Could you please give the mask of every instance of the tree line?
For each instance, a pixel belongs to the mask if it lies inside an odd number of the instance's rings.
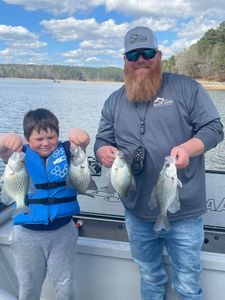
[[[215,29],[209,29],[200,40],[189,48],[184,50],[180,53],[171,57],[168,59],[163,61],[163,70],[187,75],[193,78],[221,81],[225,81],[225,20]],[[123,69],[114,67],[97,68],[59,65],[37,65],[15,64],[0,64],[0,78],[25,78],[61,80],[99,81],[123,81]]]
[[[123,81],[123,70],[119,68],[111,67],[100,68],[82,67],[75,67],[60,65],[37,65],[15,64],[0,64],[0,78],[22,78],[41,79],[64,80],[69,80],[92,81]]]
[[[164,64],[164,69],[173,72],[182,73],[197,79],[203,79],[221,81],[225,81],[225,21],[219,25],[217,29],[212,29],[208,30],[202,38],[195,44],[194,44],[189,48],[163,62]]]

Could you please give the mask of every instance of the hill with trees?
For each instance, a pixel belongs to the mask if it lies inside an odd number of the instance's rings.
[[[197,43],[192,45],[191,47],[176,55],[163,62],[165,70],[169,71],[174,72],[185,74],[193,78],[220,81],[225,81],[225,21],[219,25],[218,29],[212,29],[208,30],[205,34]]]

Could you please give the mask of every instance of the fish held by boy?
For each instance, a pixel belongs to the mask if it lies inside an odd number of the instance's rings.
[[[132,173],[128,164],[122,151],[117,151],[115,155],[115,158],[112,165],[110,170],[107,175],[108,177],[109,175],[109,182],[107,187],[107,191],[108,193],[112,193],[117,192],[120,198],[125,197],[126,197],[129,191],[132,190],[136,190],[136,188]]]
[[[159,206],[160,212],[157,218],[154,227],[154,231],[158,232],[163,229],[170,230],[170,226],[169,221],[167,215],[167,211],[173,213],[177,212],[180,208],[179,195],[178,191],[178,187],[182,187],[182,183],[180,181],[177,176],[177,171],[175,163],[177,158],[170,156],[165,157],[165,161],[155,186],[152,193],[149,204],[150,209],[154,209],[157,206]]]
[[[29,185],[29,178],[25,166],[25,153],[16,151],[12,153],[8,160],[8,163],[6,164],[4,172],[1,178],[1,185],[2,183],[1,190],[2,188],[1,197],[1,202],[8,206],[14,202],[16,202],[16,211],[21,211],[28,212],[29,208],[25,204],[25,198],[28,191]]]
[[[84,194],[88,190],[97,190],[97,187],[94,181],[91,176],[91,171],[89,167],[88,159],[85,153],[80,146],[72,146],[71,144],[70,151],[71,156],[70,158],[70,162],[68,175],[69,175],[68,181],[70,185],[74,186],[77,190],[79,194]]]

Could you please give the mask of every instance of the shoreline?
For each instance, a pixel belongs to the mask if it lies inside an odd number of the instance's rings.
[[[102,83],[116,83],[114,84],[121,83],[122,85],[122,82],[116,81],[109,81],[105,80],[99,81],[100,80],[93,81],[95,80],[84,81],[69,79],[68,80],[62,79],[55,79],[55,82],[54,81],[54,79],[49,79],[27,78],[16,78],[7,77],[3,78],[0,78],[0,80],[8,79],[25,80],[48,80],[54,82],[54,83],[67,82],[81,82]],[[193,79],[195,80],[201,84],[205,89],[210,90],[218,90],[225,91],[225,82],[212,81],[199,79]]]
[[[205,89],[210,90],[219,90],[224,91],[225,89],[225,82],[210,81],[204,80],[200,80],[196,79],[196,81],[200,83]]]

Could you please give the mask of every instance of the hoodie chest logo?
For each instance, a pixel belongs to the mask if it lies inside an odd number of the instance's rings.
[[[169,99],[157,97],[153,104],[153,107],[162,107],[170,105],[171,105],[175,102],[171,99]]]

